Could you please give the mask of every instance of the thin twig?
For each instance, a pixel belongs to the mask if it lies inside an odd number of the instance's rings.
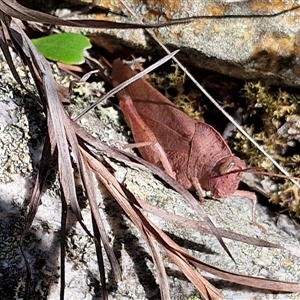
[[[81,118],[88,112],[98,105],[101,102],[111,97],[124,88],[130,84],[138,79],[139,79],[164,63],[176,55],[179,51],[180,50],[176,50],[172,52],[169,52],[167,56],[164,57],[158,61],[142,71],[129,79],[125,81],[110,91],[104,96],[98,100],[79,114],[78,116],[73,119],[77,121]]]

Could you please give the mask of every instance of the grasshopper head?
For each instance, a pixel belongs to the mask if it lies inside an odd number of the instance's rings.
[[[212,173],[209,182],[209,189],[214,197],[219,198],[224,198],[228,197],[234,193],[237,189],[240,181],[241,173],[237,172],[231,173],[230,172],[238,170],[243,170],[246,166],[244,161],[237,157],[232,155],[233,156],[228,156],[221,159],[216,163],[212,170]]]

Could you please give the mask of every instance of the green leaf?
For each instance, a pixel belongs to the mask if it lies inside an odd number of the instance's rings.
[[[74,33],[62,33],[60,34],[56,34],[36,39],[31,40],[37,48],[46,58],[54,61],[58,61],[67,64],[80,64],[84,63],[84,58],[83,53],[85,49],[91,48],[91,44],[88,38],[82,35]]]

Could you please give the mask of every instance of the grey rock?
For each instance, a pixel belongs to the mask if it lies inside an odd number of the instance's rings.
[[[300,71],[299,49],[300,41],[299,37],[300,25],[300,10],[298,9],[276,16],[270,16],[300,5],[293,1],[280,2],[275,0],[259,2],[255,1],[249,1],[229,3],[208,0],[196,1],[183,0],[175,1],[135,1],[127,0],[127,4],[138,17],[140,22],[153,23],[198,16],[209,16],[217,18],[195,20],[190,23],[155,29],[157,35],[165,45],[172,49],[182,49],[178,57],[186,66],[210,70],[240,79],[253,80],[265,79],[271,84],[299,87],[300,83],[299,75]],[[124,53],[124,46],[128,48],[128,56],[131,49],[144,55],[164,52],[143,30],[119,30],[91,29],[83,32],[90,35],[93,41],[111,52]],[[130,18],[113,15],[106,16],[101,15],[91,16],[100,19],[122,22],[137,22],[124,7],[121,2],[106,1],[95,1],[100,6],[106,8],[113,12],[124,13]],[[91,0],[77,0],[76,3],[91,2]],[[66,11],[57,12],[61,17]],[[252,17],[252,15],[261,15],[261,17]]]
[[[24,287],[25,266],[20,253],[19,238],[23,229],[26,212],[26,205],[31,193],[38,160],[33,158],[40,155],[43,133],[38,130],[44,123],[43,114],[36,109],[30,112],[36,117],[34,122],[31,114],[25,114],[27,104],[33,105],[33,101],[14,83],[7,68],[3,66],[1,76],[9,79],[3,81],[1,91],[11,90],[13,94],[0,95],[0,103],[7,109],[0,119],[0,141],[11,125],[22,129],[23,134],[20,139],[18,130],[14,136],[16,141],[12,140],[10,151],[1,152],[1,161],[8,161],[13,150],[16,154],[16,161],[22,164],[12,163],[13,167],[2,169],[2,175],[0,186],[0,235],[1,245],[0,268],[0,299],[21,298]],[[216,225],[244,234],[265,239],[287,247],[291,250],[265,249],[236,242],[225,241],[237,262],[236,266],[226,255],[214,237],[169,223],[155,216],[149,216],[156,225],[172,234],[177,241],[202,260],[227,270],[251,275],[298,282],[300,278],[300,250],[299,239],[292,221],[287,218],[284,230],[272,213],[265,208],[260,207],[258,211],[258,220],[266,229],[266,234],[250,224],[251,212],[251,203],[246,199],[232,197],[223,201],[206,200],[205,209]],[[153,265],[146,246],[138,232],[104,189],[100,187],[98,193],[99,209],[115,251],[119,254],[123,273],[122,281],[114,286],[109,276],[110,299],[160,299],[158,286],[155,280]],[[43,197],[38,213],[24,245],[26,255],[33,270],[32,284],[33,288],[31,299],[59,299],[59,275],[60,203],[58,186],[55,181]],[[69,212],[68,226],[66,272],[66,299],[99,299],[99,277],[93,244]],[[197,219],[197,216],[181,197],[158,180],[149,173],[124,167],[116,163],[113,165],[117,178],[121,181],[135,194],[151,203],[181,215]],[[88,117],[81,120],[81,124],[103,140],[112,144],[117,140],[125,141],[128,137],[123,133],[116,133],[116,128],[121,129],[119,114],[113,107],[100,107]],[[225,299],[247,299],[255,297],[259,299],[299,299],[300,294],[275,293],[242,287],[216,278],[209,274],[205,274],[222,292]],[[176,266],[162,253],[169,276],[172,299],[185,299],[199,295],[193,286],[182,277]],[[70,111],[75,114],[91,101],[95,100],[93,94],[82,92],[81,97],[85,98],[85,102],[75,98],[78,107]],[[86,226],[91,229],[90,213],[88,206],[82,211]],[[32,158],[23,166],[21,153],[28,155]],[[104,263],[108,273],[110,269],[108,259],[104,256]],[[98,99],[98,91],[94,91]],[[1,65],[5,65],[2,58]],[[56,75],[58,79],[64,77]],[[33,136],[36,143],[32,143]]]

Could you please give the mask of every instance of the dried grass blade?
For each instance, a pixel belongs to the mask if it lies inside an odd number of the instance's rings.
[[[8,65],[16,81],[22,86],[23,86],[23,84],[17,72],[10,53],[8,46],[9,42],[8,43],[8,38],[9,34],[6,26],[4,22],[1,19],[0,38],[0,46],[5,58]]]
[[[95,181],[91,169],[88,164],[86,164],[82,156],[80,150],[79,155],[78,165],[81,172],[81,177],[84,189],[86,192],[88,200],[90,204],[92,221],[94,236],[93,235],[95,245],[97,258],[98,262],[98,267],[100,275],[100,279],[103,299],[108,299],[108,293],[106,283],[106,278],[104,266],[101,242],[102,241],[113,270],[113,272],[117,281],[120,280],[121,275],[121,271],[117,260],[109,244],[109,240],[105,230],[104,225],[100,216],[98,209],[95,193]]]
[[[224,299],[220,292],[202,276],[195,270],[181,254],[175,251],[174,250],[174,249],[171,250],[167,248],[165,249],[172,260],[177,264],[180,269],[189,280],[191,282],[195,285],[203,298],[205,299],[209,299],[220,300]]]
[[[92,155],[86,147],[82,147],[80,150],[84,159],[79,162],[82,173],[82,179],[84,186],[85,190],[87,194],[91,210],[92,216],[94,220],[97,225],[97,230],[98,230],[106,252],[110,261],[115,277],[116,281],[121,280],[121,269],[112,249],[109,245],[109,239],[106,233],[99,211],[96,198],[94,189],[96,185],[94,178],[92,175],[92,170],[90,166],[86,162],[86,161],[90,162],[92,159]]]
[[[160,288],[161,296],[163,300],[171,300],[170,290],[167,276],[162,257],[161,255],[156,248],[155,242],[156,242],[154,238],[147,229],[148,228],[144,228],[144,236],[148,245],[152,255],[151,255],[154,261],[155,267],[156,265],[157,275],[158,279],[157,280]]]
[[[175,247],[169,244],[164,240],[165,234],[148,220],[137,208],[131,205],[121,187],[112,174],[98,161],[92,157],[86,157],[89,163],[94,170],[98,175],[100,179],[107,188],[112,195],[113,195],[125,212],[135,225],[139,228],[140,232],[144,232],[146,226],[148,232],[161,244],[164,248],[173,250],[174,249],[181,248],[170,239],[168,237],[168,241],[171,241]],[[179,256],[175,252],[176,261],[174,262],[178,262],[181,269],[182,267],[187,277],[193,282],[200,293],[207,294],[206,290],[203,286],[202,276],[197,272],[188,264],[184,261],[177,258]],[[215,293],[217,293],[216,289],[214,289],[210,284],[210,289],[214,290]],[[206,299],[210,299],[208,296]],[[223,299],[221,298],[215,298],[218,299]]]
[[[161,230],[157,229],[155,225],[153,225],[153,229],[157,230],[161,238],[160,242],[163,246],[167,244],[168,246],[175,250],[182,255],[188,261],[202,270],[208,272],[226,280],[248,286],[253,286],[251,287],[273,290],[279,291],[294,292],[300,292],[300,284],[267,279],[248,276],[241,275],[222,270],[208,264],[204,263],[195,257],[184,250],[179,246],[163,232]],[[137,198],[135,199],[139,202]]]
[[[61,199],[62,206],[61,209],[61,227],[60,252],[61,267],[60,268],[60,299],[62,300],[64,299],[65,283],[65,256],[66,248],[65,244],[66,236],[66,232],[67,214],[68,208],[66,199],[63,193],[62,192]]]
[[[241,275],[226,271],[205,263],[201,261],[194,256],[189,254],[175,243],[166,235],[162,231],[161,235],[164,241],[181,254],[182,254],[187,261],[203,270],[221,278],[225,279],[231,282],[237,283],[245,286],[249,286],[261,289],[265,289],[277,291],[288,292],[300,292],[300,284],[298,283],[286,282],[261,278],[250,276]]]
[[[138,199],[139,203],[143,209],[157,217],[160,217],[171,222],[173,222],[184,227],[187,227],[194,230],[205,233],[212,233],[209,228],[204,222],[200,221],[193,220],[185,217],[180,216],[148,203],[139,198]],[[218,232],[221,236],[229,239],[238,241],[257,246],[264,247],[273,248],[286,249],[283,247],[275,244],[264,240],[251,237],[240,234],[220,228],[217,228]]]
[[[107,300],[108,298],[108,292],[106,282],[106,276],[105,272],[103,256],[102,249],[100,241],[101,237],[100,232],[95,219],[92,214],[92,220],[94,235],[94,240],[96,251],[98,266],[100,275],[100,279],[102,292],[102,296],[103,300]],[[117,268],[114,266],[112,266],[113,270]],[[115,271],[114,270],[115,277],[117,276]]]
[[[94,238],[96,248],[96,252],[98,259],[98,266],[100,275],[103,298],[107,300],[108,296],[106,285],[105,274],[101,245],[101,241],[103,242],[104,248],[107,254],[113,270],[115,277],[116,281],[119,281],[121,278],[121,271],[117,260],[109,244],[109,239],[107,235],[101,218],[98,210],[96,198],[95,193],[95,186],[92,171],[83,159],[78,142],[77,137],[72,127],[70,118],[65,114],[63,114],[64,119],[63,121],[65,128],[68,141],[72,150],[72,156],[75,163],[78,167],[79,176],[82,180],[83,185],[86,192],[90,204],[92,217],[94,236],[91,235],[82,220],[78,220],[83,228],[88,234]],[[73,199],[76,201],[75,206],[77,202],[77,199]]]
[[[91,171],[86,169],[86,165],[82,159],[81,154],[79,150],[77,138],[70,123],[70,120],[67,116],[60,101],[54,101],[49,97],[47,102],[50,112],[50,116],[53,117],[53,123],[58,127],[54,129],[57,134],[57,139],[62,141],[61,144],[58,143],[58,153],[61,151],[61,156],[58,155],[58,159],[61,185],[65,196],[70,202],[72,209],[83,228],[82,217],[76,196],[75,185],[72,166],[68,149],[69,145],[72,151],[73,157],[83,180],[86,192],[87,192],[93,214],[93,218],[96,223],[99,232],[113,269],[117,281],[121,279],[121,272],[116,258],[112,250],[109,245],[109,240],[106,234],[98,209],[92,185],[89,183],[91,179],[88,175]],[[45,77],[44,82],[46,96],[56,94],[56,87],[51,84],[51,78]],[[100,264],[99,268],[102,275],[105,274]],[[100,257],[99,252],[96,256]],[[102,283],[106,283],[104,279]],[[100,246],[100,241],[97,242]],[[59,144],[61,149],[59,149]]]
[[[63,121],[65,112],[61,103],[59,99],[58,94],[51,74],[50,78],[47,74],[44,78],[45,95],[47,99],[48,109],[49,107],[49,113],[48,117],[53,125],[53,129],[55,133],[57,142],[58,158],[58,167],[59,177],[63,193],[66,200],[70,202],[73,212],[76,216],[78,220],[82,220],[81,212],[77,200],[74,177],[73,174],[74,172],[70,156],[66,133]]]
[[[168,26],[185,23],[189,23],[191,21],[187,20],[172,21],[163,23],[153,24],[145,25],[147,24],[125,23],[119,23],[111,21],[99,20],[66,20],[56,17],[50,15],[39,11],[33,10],[21,5],[15,0],[2,0],[0,3],[0,10],[7,15],[24,21],[42,22],[54,25],[60,25],[78,27],[118,28],[120,29],[131,28],[152,28],[159,27]]]
[[[48,142],[46,151],[49,151],[52,155],[57,146],[58,158],[58,165],[60,178],[60,182],[62,189],[62,229],[61,256],[64,260],[64,244],[65,227],[67,208],[66,201],[70,199],[76,199],[75,187],[73,173],[66,136],[62,120],[65,113],[59,98],[50,68],[44,57],[39,54],[26,35],[23,31],[19,20],[12,19],[8,17],[2,20],[7,27],[13,44],[19,51],[25,63],[30,66],[31,73],[36,83],[47,115],[48,129]],[[34,190],[32,203],[25,230],[22,236],[21,243],[22,243],[26,233],[36,213],[37,207],[37,203],[40,197],[41,184],[44,183],[37,180],[36,184],[37,190]],[[81,214],[77,201],[73,206],[74,212],[79,220],[81,220]],[[61,291],[63,296],[64,284],[64,273],[62,273],[61,282]],[[62,272],[64,272],[64,261],[62,259]],[[27,284],[30,280],[30,276],[27,276]],[[29,289],[29,283],[26,287],[26,293]],[[30,266],[25,261],[27,268]],[[27,270],[29,275],[30,269]],[[26,297],[29,297],[27,292]]]
[[[140,217],[142,221],[143,226],[146,227],[149,232],[159,243],[167,253],[173,261],[180,269],[190,282],[192,282],[197,289],[204,298],[205,299],[214,299],[218,300],[223,299],[221,295],[208,281],[204,279],[202,275],[197,272],[184,257],[181,252],[185,252],[184,250],[169,238],[165,240],[166,234],[157,227],[147,218],[138,210],[137,211],[134,206],[133,208]],[[180,251],[177,250],[180,249]]]
[[[231,272],[225,271],[210,265],[206,264],[201,261],[197,260],[194,256],[186,257],[189,261],[202,270],[210,273],[218,277],[241,285],[246,286],[252,287],[256,289],[265,289],[273,291],[286,292],[300,292],[300,284],[298,283],[281,281],[249,276],[237,274]]]
[[[48,162],[52,160],[53,157],[50,150],[49,143],[49,136],[47,136],[45,142],[40,163],[40,166],[35,183],[30,200],[29,206],[29,210],[26,216],[24,229],[20,237],[20,245],[22,256],[24,260],[26,268],[26,273],[27,273],[26,277],[25,292],[25,300],[29,294],[31,275],[31,268],[24,251],[23,244],[26,235],[30,228],[34,218],[37,212],[40,202],[42,193],[42,189],[44,185],[46,178],[48,167]]]
[[[21,30],[17,23],[12,20],[12,28],[16,30],[20,34],[21,38],[16,39],[20,47],[25,46],[27,57],[32,63],[33,75],[37,83],[42,82],[41,91],[41,95],[43,100],[43,104],[47,111],[48,131],[52,133],[51,145],[50,148],[54,150],[57,146],[58,158],[58,169],[60,182],[62,190],[62,202],[63,206],[62,219],[62,242],[61,247],[62,271],[61,278],[62,282],[61,287],[61,296],[63,295],[64,289],[64,268],[63,264],[64,260],[64,240],[65,232],[64,232],[66,217],[67,202],[68,200],[77,219],[85,230],[90,234],[82,222],[82,218],[80,208],[77,201],[72,163],[70,156],[70,151],[72,151],[75,162],[81,168],[84,166],[78,146],[77,138],[61,103],[52,74],[48,64],[45,60],[35,49],[27,37]],[[112,252],[108,244],[108,238],[105,234],[103,223],[100,227],[101,236],[104,240],[104,246],[111,260],[117,278],[120,278],[120,269],[118,268],[117,261]],[[86,173],[81,171],[81,175],[86,177]],[[104,274],[103,270],[99,267],[101,273]],[[97,225],[99,226],[99,215]],[[11,34],[14,38],[14,33]],[[96,254],[99,258],[99,253]],[[94,217],[96,215],[94,210]]]
[[[50,142],[52,143],[51,147],[53,148],[53,141],[55,141],[55,146],[57,146],[58,156],[58,171],[63,193],[67,201],[70,201],[72,209],[78,220],[82,220],[81,212],[76,199],[76,194],[72,163],[70,156],[65,125],[64,123],[66,115],[58,94],[55,82],[53,78],[51,70],[45,58],[37,51],[19,25],[16,21],[12,20],[11,24],[13,29],[17,31],[22,37],[21,44],[18,45],[28,48],[29,59],[32,63],[35,69],[39,74],[34,73],[33,75],[36,79],[36,82],[39,82],[39,78],[42,78],[42,82],[43,94],[41,98],[45,100],[42,102],[47,109],[48,130],[53,130],[53,138]],[[19,38],[14,39],[20,43]],[[12,32],[12,36],[14,36],[14,32]]]
[[[224,298],[222,296],[216,288],[212,285],[200,274],[192,267],[188,261],[183,255],[188,253],[179,246],[161,230],[143,215],[142,216],[147,222],[144,221],[143,223],[148,225],[148,230],[150,230],[152,234],[165,250],[172,260],[177,264],[180,269],[184,274],[194,285],[205,299],[211,299],[220,300]],[[136,197],[137,202],[139,203],[139,201]]]
[[[10,35],[6,25],[2,20],[5,16],[0,12],[0,40],[0,47],[3,53],[7,63],[8,64],[13,76],[18,83],[28,92],[28,94],[40,104],[40,102],[38,98],[33,92],[26,88],[26,87],[23,83],[16,69],[8,47],[9,43],[10,43],[9,38]]]
[[[167,277],[163,264],[162,258],[155,248],[152,238],[149,234],[147,228],[145,228],[144,223],[132,208],[121,188],[116,180],[108,171],[97,159],[90,155],[87,155],[86,158],[88,162],[97,174],[100,179],[119,203],[129,217],[138,228],[148,244],[150,250],[158,273],[159,280],[159,284],[161,288],[161,294],[163,299],[171,299],[169,293]]]

